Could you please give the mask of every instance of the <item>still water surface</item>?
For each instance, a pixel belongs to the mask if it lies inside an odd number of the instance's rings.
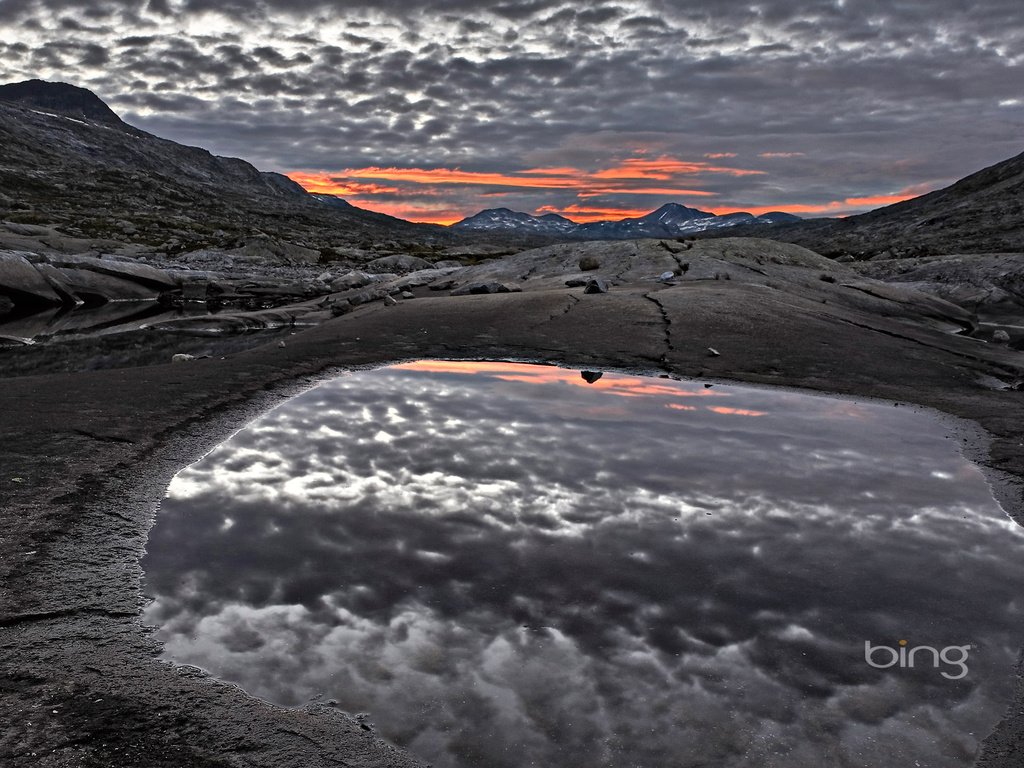
[[[959,455],[945,425],[913,409],[769,390],[607,374],[589,384],[578,371],[516,364],[431,361],[354,373],[324,383],[264,415],[174,478],[151,535],[145,560],[149,623],[159,626],[167,659],[198,665],[260,697],[291,707],[319,696],[352,713],[367,713],[379,734],[439,766],[692,766],[786,768],[833,766],[968,766],[1008,703],[1022,627],[1024,536],[994,503],[979,471]],[[865,642],[897,648],[900,639],[915,647],[971,646],[961,666],[919,651],[914,667],[873,668],[865,661]],[[879,650],[871,659],[883,664],[893,657]]]

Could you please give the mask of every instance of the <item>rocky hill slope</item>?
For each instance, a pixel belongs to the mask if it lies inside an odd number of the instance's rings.
[[[1004,252],[1024,253],[1024,153],[975,173],[946,188],[909,200],[845,219],[821,219],[780,226],[772,230],[772,238],[799,244],[831,257],[851,257],[855,259],[919,257],[936,255]],[[745,228],[729,234],[755,234]]]
[[[450,245],[463,240],[443,227],[415,224],[348,206],[335,199],[310,194],[281,174],[261,172],[243,160],[215,156],[207,151],[162,139],[125,124],[94,93],[66,84],[32,81],[0,87],[0,219],[17,224],[53,227],[69,238],[134,243],[173,254],[207,247],[238,248],[253,238],[272,237],[294,247],[323,252],[389,241],[398,249],[403,245]]]

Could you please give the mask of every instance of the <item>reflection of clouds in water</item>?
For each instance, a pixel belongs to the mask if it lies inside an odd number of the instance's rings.
[[[790,766],[884,764],[927,758],[934,765],[967,765],[978,736],[997,720],[1013,655],[1021,579],[1007,565],[1020,555],[1021,535],[997,510],[976,470],[957,456],[937,424],[908,410],[776,392],[639,380],[643,387],[615,383],[631,380],[606,374],[602,390],[546,371],[541,382],[496,381],[508,368],[469,376],[409,369],[360,373],[327,383],[268,415],[175,479],[148,548],[148,590],[157,596],[149,620],[162,624],[169,657],[202,665],[268,699],[295,704],[320,691],[349,709],[369,709],[387,736],[444,765],[448,748],[481,765],[561,764],[665,764],[665,755],[701,755],[689,764]],[[863,664],[863,641],[891,642],[904,635],[931,645],[982,643],[966,680],[951,684],[931,669],[879,672]],[[683,397],[698,410],[677,411],[664,406]],[[708,407],[764,413],[755,418]]]

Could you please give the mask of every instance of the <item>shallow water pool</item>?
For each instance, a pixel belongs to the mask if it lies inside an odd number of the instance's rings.
[[[438,766],[755,766],[766,768],[838,766],[968,766],[1009,703],[1022,626],[1024,535],[999,509],[977,468],[960,456],[946,424],[914,409],[771,390],[517,364],[428,361],[342,375],[265,414],[174,479],[151,534],[145,559],[148,622],[158,626],[168,660],[200,666],[258,696],[289,707],[319,699],[361,716],[382,736]]]

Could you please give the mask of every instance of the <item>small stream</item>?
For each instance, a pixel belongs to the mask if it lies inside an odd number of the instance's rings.
[[[263,699],[292,708],[313,700],[335,704],[390,741],[443,768],[650,766],[794,768],[830,766],[968,767],[1009,703],[1022,632],[1024,532],[999,509],[977,467],[961,457],[949,425],[917,409],[763,389],[505,363],[425,361],[339,376],[271,410],[174,478],[150,536],[145,560],[148,623],[158,626],[167,660],[199,666]]]

